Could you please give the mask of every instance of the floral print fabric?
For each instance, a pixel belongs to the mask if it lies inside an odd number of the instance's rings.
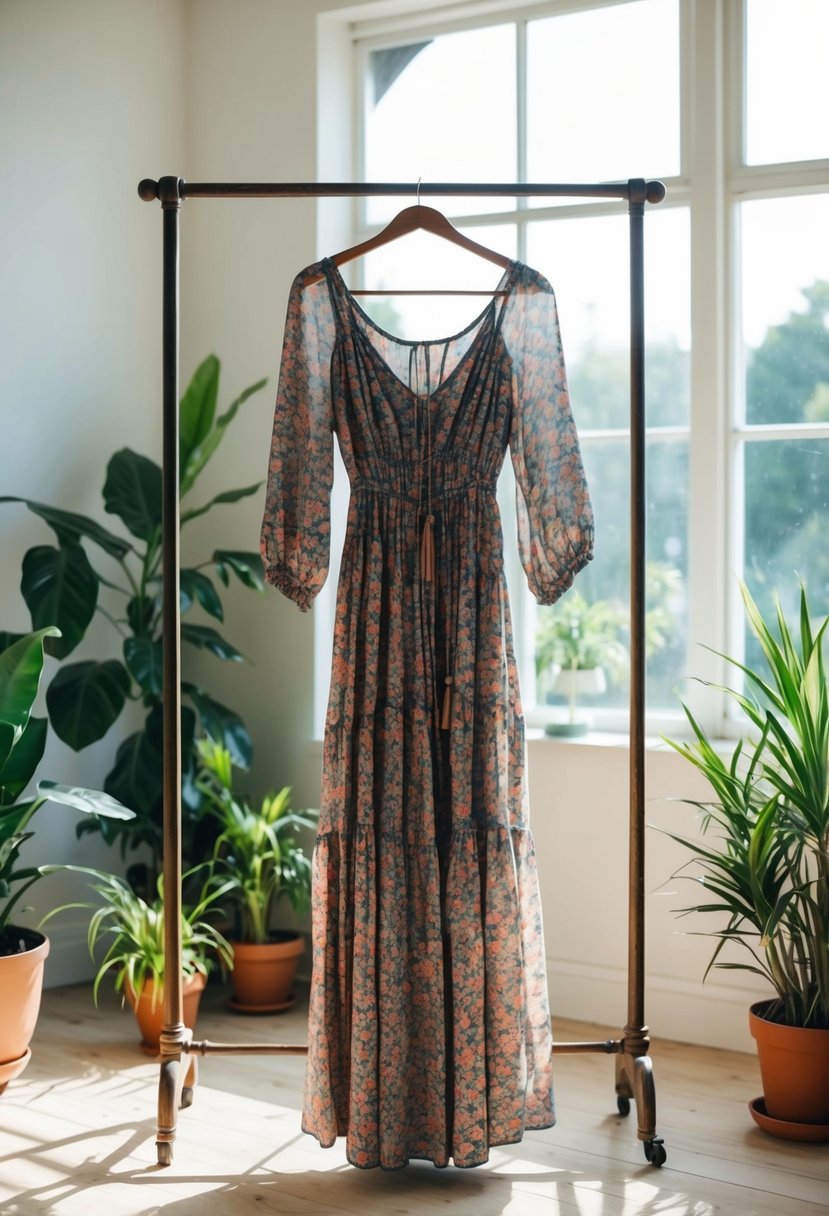
[[[553,603],[592,555],[592,512],[568,397],[554,295],[546,279],[522,263],[510,262],[493,300],[466,330],[442,341],[406,342],[376,327],[348,291],[333,260],[325,259],[298,275],[290,292],[261,542],[267,579],[307,611],[327,576],[334,432],[350,479],[351,494],[337,600],[332,675],[325,733],[321,814],[313,861],[313,959],[303,1128],[327,1147],[344,1135],[349,1162],[395,1169],[416,1158],[470,1167],[487,1161],[490,1146],[518,1142],[525,1131],[553,1125],[552,1041],[536,863],[528,816],[522,714],[504,573],[496,481],[508,447],[516,474],[519,552],[532,591],[541,603]],[[435,568],[426,578],[420,554],[428,515]]]

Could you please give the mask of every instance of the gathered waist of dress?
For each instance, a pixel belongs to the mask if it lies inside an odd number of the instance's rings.
[[[397,501],[416,510],[425,510],[425,487],[420,489],[416,485],[408,486],[397,486],[376,482],[368,478],[358,477],[351,484],[351,494],[356,496],[363,494],[380,495]],[[495,497],[498,482],[472,480],[463,482],[431,486],[430,497],[433,507],[438,508],[442,501],[470,496],[476,491],[481,491]]]

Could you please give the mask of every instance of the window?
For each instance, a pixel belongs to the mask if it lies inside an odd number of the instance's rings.
[[[823,471],[829,442],[829,160],[829,106],[822,62],[829,35],[829,8],[820,0],[747,0],[724,6],[726,26],[717,25],[718,7],[699,0],[579,0],[517,5],[506,2],[474,23],[452,7],[354,27],[360,122],[356,176],[365,180],[598,181],[634,176],[659,177],[668,185],[668,200],[646,216],[646,357],[648,484],[648,708],[655,724],[677,711],[676,686],[686,672],[721,677],[695,642],[722,650],[743,645],[742,620],[732,570],[743,571],[756,594],[796,589],[795,570],[809,579],[815,610],[829,608],[829,560],[820,541],[829,520],[829,479]],[[625,614],[628,594],[628,292],[627,219],[618,204],[593,201],[459,197],[435,201],[464,232],[542,270],[556,290],[573,404],[596,513],[596,557],[571,592]],[[528,594],[514,553],[506,553],[525,706],[540,724],[561,705],[548,668],[535,657],[547,614]],[[378,287],[451,283],[453,250],[441,242],[413,237],[366,258],[365,283]],[[409,337],[458,330],[474,310],[464,298],[367,297],[365,307],[387,328]],[[628,692],[623,664],[591,700],[597,726],[625,728]],[[359,212],[355,239],[381,227],[400,207],[400,199],[371,199]],[[493,269],[462,254],[464,282],[487,287]],[[506,539],[513,533],[508,467],[501,493]],[[779,55],[780,41],[798,44],[798,55]]]

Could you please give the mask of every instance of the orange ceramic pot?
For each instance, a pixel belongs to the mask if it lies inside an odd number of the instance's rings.
[[[272,940],[262,944],[239,942],[232,943],[234,960],[231,981],[234,995],[230,1007],[246,1012],[275,1012],[291,1007],[295,1000],[291,991],[300,957],[304,951],[304,939],[298,934],[272,934]]]
[[[148,978],[139,997],[131,990],[127,989],[127,996],[133,1009],[141,1034],[141,1048],[148,1054],[157,1055],[159,1051],[160,1036],[164,1026],[164,996],[163,983],[157,990],[152,980]],[[191,1029],[195,1027],[199,1004],[206,982],[206,977],[198,972],[183,979],[183,1019],[185,1026]]]
[[[766,1020],[764,1016],[771,1002],[763,1001],[753,1005],[749,1011],[750,1030],[757,1043],[766,1111],[772,1119],[794,1123],[828,1125],[829,1121],[829,1030],[793,1027]]]
[[[36,931],[13,927],[8,931],[19,937],[27,948],[21,952],[0,956],[0,1094],[5,1089],[8,1082],[21,1073],[32,1056],[28,1046],[35,1028],[40,1006],[45,961],[51,947],[48,938]]]

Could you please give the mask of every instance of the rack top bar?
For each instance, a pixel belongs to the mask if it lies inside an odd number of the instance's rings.
[[[656,204],[663,200],[666,192],[663,182],[634,179],[624,182],[563,184],[559,183],[357,183],[351,182],[299,183],[188,183],[183,178],[163,177],[158,180],[144,179],[139,183],[138,194],[145,201],[159,200],[166,202],[198,197],[319,197],[408,196],[413,199],[425,196],[514,196],[617,198]]]

